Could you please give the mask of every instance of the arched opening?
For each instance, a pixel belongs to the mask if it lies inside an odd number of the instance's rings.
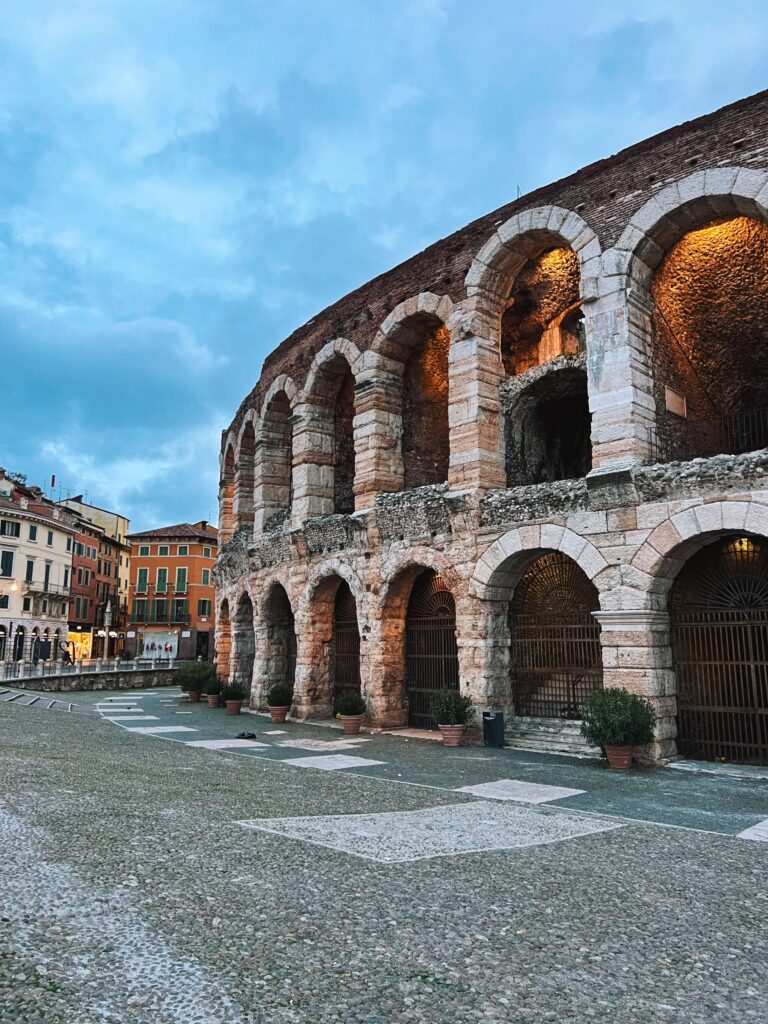
[[[516,378],[510,381],[504,400],[511,413],[505,419],[506,474],[508,487],[585,477],[591,468],[591,421],[588,406],[586,370],[563,364],[537,379]]]
[[[355,411],[355,384],[354,377],[346,361],[339,357],[337,366],[338,383],[333,406],[333,418],[334,486],[333,497],[335,513],[349,514],[354,511],[355,446],[354,441],[353,423]]]
[[[25,627],[17,627],[14,637],[13,644],[13,660],[18,661],[22,660],[24,656],[24,650],[26,639],[26,632]]]
[[[233,448],[231,444],[226,449],[219,486],[219,533],[221,542],[225,542],[231,538],[233,532],[234,518],[235,457]]]
[[[0,661],[4,661],[6,656],[7,638],[7,631],[6,626],[0,625]]]
[[[243,686],[248,697],[251,691],[255,650],[254,611],[252,602],[248,594],[244,593],[238,602],[234,620],[233,637],[233,664],[232,681]]]
[[[405,642],[406,657],[405,672],[406,693],[408,705],[408,725],[420,728],[435,728],[437,723],[433,720],[432,703],[434,693],[442,689],[459,689],[459,667],[456,634],[456,612],[454,599],[441,576],[432,569],[426,569],[415,579],[408,602],[406,619]]]
[[[768,540],[750,536],[731,536],[714,541],[689,558],[673,583],[669,599],[671,644],[677,683],[678,727],[678,751],[686,757],[768,765]]]
[[[247,526],[252,526],[254,511],[254,471],[255,449],[255,436],[253,424],[249,421],[244,428],[240,440],[238,452],[234,493],[235,519],[236,528]]]
[[[666,254],[655,273],[651,286],[653,383],[656,419],[651,435],[651,458],[658,462],[723,454],[736,454],[768,447],[768,225],[744,215],[714,220],[683,235]]]
[[[227,601],[223,599],[216,620],[216,630],[217,634],[215,658],[216,667],[218,678],[225,685],[229,679],[232,638],[229,606]]]
[[[263,507],[263,527],[265,532],[280,526],[286,521],[292,503],[292,477],[293,431],[291,403],[285,391],[278,391],[269,401],[264,411],[261,429],[261,503]]]
[[[570,248],[555,246],[546,249],[526,262],[515,278],[501,324],[501,355],[507,379],[500,387],[500,398],[505,420],[507,486],[532,484],[584,477],[591,467],[591,418],[588,404],[584,321],[579,299],[580,268],[577,255]]]
[[[408,318],[391,339],[402,345],[406,353],[403,380],[401,445],[403,468],[403,487],[407,489],[446,482],[448,478],[449,456],[448,387],[448,363],[450,343],[450,333],[441,320],[433,315],[421,313]]]
[[[270,590],[264,606],[265,640],[265,650],[262,668],[263,684],[265,692],[272,686],[277,684],[286,686],[293,690],[295,681],[297,653],[297,645],[293,613],[287,593],[280,583],[275,583]]]
[[[341,580],[334,598],[332,644],[331,649],[330,672],[332,699],[342,692],[352,690],[359,692],[361,688],[360,659],[360,635],[358,625],[356,603],[347,581]]]
[[[511,641],[510,664],[512,697],[517,717],[580,719],[582,701],[591,692],[602,687],[602,662],[599,624],[592,613],[600,608],[597,589],[577,563],[561,552],[550,551],[537,556],[521,575],[508,606],[508,616]]]

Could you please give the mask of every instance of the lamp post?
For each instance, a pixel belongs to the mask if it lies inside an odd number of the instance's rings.
[[[111,600],[108,599],[104,615],[104,652],[103,656],[106,661],[109,657],[109,633],[112,621],[112,613]]]

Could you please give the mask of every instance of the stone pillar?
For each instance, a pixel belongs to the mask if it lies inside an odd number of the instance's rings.
[[[362,678],[362,694],[368,705],[371,725],[378,728],[397,728],[407,725],[407,716],[405,708],[405,615],[394,614],[372,615],[369,622],[370,630],[366,633],[367,677]]]
[[[302,623],[297,617],[295,628],[297,641],[296,676],[294,686],[294,701],[292,715],[300,720],[325,719],[331,718],[330,657],[332,627],[329,622],[317,620],[311,612]]]
[[[461,691],[470,695],[477,708],[474,725],[481,725],[480,712],[493,707],[511,717],[512,709],[510,678],[510,640],[507,619],[507,606],[505,602],[483,601],[470,596],[457,607],[456,631],[459,661],[459,674]]]
[[[498,391],[503,375],[499,346],[499,329],[476,312],[459,321],[453,328],[449,360],[449,420],[450,442],[449,483],[452,491],[493,489],[506,487],[503,446],[503,425]]]
[[[650,701],[657,713],[656,739],[646,751],[648,758],[655,760],[672,756],[676,753],[676,683],[669,640],[669,618],[667,612],[647,610],[617,610],[593,612],[601,627],[601,641],[603,664],[603,682],[605,687],[621,687]]]
[[[357,378],[355,393],[354,439],[356,456],[356,468],[354,489],[356,510],[371,508],[378,494],[402,490],[403,484],[403,468],[401,444],[402,428],[402,381],[404,367],[402,363],[367,352]]]
[[[297,405],[294,430],[293,491],[291,522],[294,528],[300,527],[305,520],[312,517],[332,514],[334,510],[334,448],[332,402],[317,398],[313,403],[305,402]]]
[[[648,299],[636,289],[627,290],[625,276],[619,275],[600,279],[599,284],[602,294],[593,302],[584,304],[587,342],[589,405],[592,416],[593,469],[647,462],[649,453],[649,434],[655,424],[655,407],[650,357],[652,338],[652,310]]]
[[[221,546],[232,538],[234,517],[233,501],[234,493],[234,488],[233,484],[222,481],[219,490],[219,541]]]

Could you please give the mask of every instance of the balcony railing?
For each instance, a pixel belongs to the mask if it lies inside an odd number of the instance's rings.
[[[707,458],[717,455],[738,455],[768,447],[768,406],[734,413],[705,421],[695,421],[673,418],[667,418],[657,423],[648,433],[651,463],[662,463],[674,461],[689,461],[695,458]]]
[[[71,592],[71,586],[65,586],[44,581],[33,581],[27,580],[23,582],[23,593],[30,595],[42,595],[49,596],[68,597]]]

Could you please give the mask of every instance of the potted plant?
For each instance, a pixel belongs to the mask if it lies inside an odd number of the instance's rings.
[[[436,692],[433,697],[432,712],[440,730],[444,746],[451,747],[456,747],[460,746],[467,725],[474,714],[474,710],[471,698],[455,689],[445,689]]]
[[[208,683],[205,691],[209,708],[218,708],[221,692],[221,684],[216,678]]]
[[[225,702],[227,713],[229,715],[236,715],[240,714],[245,695],[245,689],[240,683],[233,683],[224,687],[222,691],[222,696]]]
[[[359,733],[364,715],[367,709],[365,701],[358,690],[341,690],[335,697],[333,703],[333,710],[335,717],[341,720],[345,734],[354,735]]]
[[[272,722],[277,724],[284,723],[292,702],[293,697],[292,688],[284,684],[277,683],[270,687],[267,694],[267,706],[271,716]]]
[[[601,748],[611,768],[620,769],[630,769],[632,761],[632,751],[634,747],[646,745],[652,741],[656,715],[649,701],[622,688],[608,688],[590,693],[583,703],[581,733],[590,744]]]
[[[175,678],[182,691],[186,692],[190,702],[199,702],[201,694],[207,690],[207,686],[215,679],[215,668],[211,662],[202,661],[183,665],[177,670]]]

